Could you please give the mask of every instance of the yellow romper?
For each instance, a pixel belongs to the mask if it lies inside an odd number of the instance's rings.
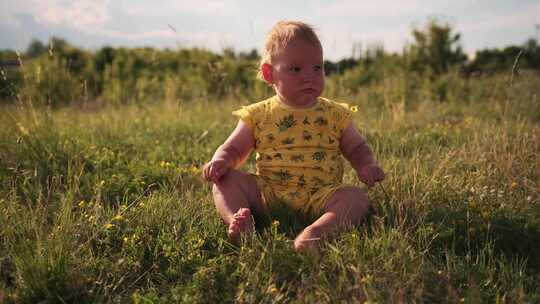
[[[343,161],[340,148],[340,140],[343,130],[350,123],[352,114],[347,105],[319,97],[314,105],[308,108],[293,108],[281,102],[279,97],[275,96],[263,101],[243,107],[233,113],[249,126],[254,131],[256,158],[256,180],[267,208],[273,202],[280,201],[285,203],[297,210],[307,213],[317,214],[321,213],[327,197],[342,186],[343,170]]]

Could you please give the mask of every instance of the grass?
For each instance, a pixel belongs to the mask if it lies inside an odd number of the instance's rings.
[[[397,82],[373,85],[352,96],[333,96],[359,106],[355,121],[372,146],[388,177],[380,186],[367,190],[375,208],[365,223],[327,243],[321,256],[295,254],[290,241],[303,222],[283,206],[273,210],[274,220],[239,247],[228,244],[224,227],[213,207],[210,186],[199,179],[200,169],[236,125],[230,112],[242,104],[234,100],[192,100],[176,103],[134,104],[121,107],[106,107],[88,111],[74,106],[52,111],[26,103],[2,108],[0,122],[0,302],[24,303],[47,302],[223,303],[404,302],[528,303],[540,301],[540,183],[539,75],[526,73],[514,76],[512,87],[504,76],[470,79],[465,93],[451,88],[447,102],[437,102],[428,90],[411,94]],[[349,166],[343,179],[348,183],[359,184]],[[245,167],[253,170],[253,158]]]

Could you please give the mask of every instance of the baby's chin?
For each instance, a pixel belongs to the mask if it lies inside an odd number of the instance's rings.
[[[309,107],[315,104],[319,95],[310,95],[308,96],[302,96],[302,98],[298,98],[296,101],[292,102],[292,105],[296,107]]]
[[[311,104],[315,102],[316,102],[317,98],[320,97],[322,92],[316,91],[312,90],[314,91],[306,91],[301,94],[298,99],[303,104]]]
[[[308,107],[316,103],[317,99],[321,94],[322,92],[315,90],[303,90],[292,96],[283,96],[278,94],[281,100],[286,104],[293,107]]]

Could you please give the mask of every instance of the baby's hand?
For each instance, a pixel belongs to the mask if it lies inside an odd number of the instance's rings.
[[[223,159],[215,159],[217,160],[212,160],[206,164],[204,166],[202,171],[203,177],[205,180],[213,182],[218,182],[221,178],[223,176],[229,171],[229,165],[227,161]]]
[[[371,187],[375,185],[375,183],[383,180],[385,176],[383,171],[378,165],[374,164],[368,164],[361,168],[359,172],[358,173],[359,179],[363,182],[369,187]]]

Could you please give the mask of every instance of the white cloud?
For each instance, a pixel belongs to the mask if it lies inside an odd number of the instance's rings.
[[[174,38],[175,34],[169,30],[157,30],[138,32],[126,32],[114,30],[100,30],[97,34],[110,38],[115,38],[127,40],[138,40],[152,38]]]
[[[34,11],[36,21],[43,24],[58,25],[71,27],[86,32],[97,27],[103,27],[108,18],[107,11],[107,0],[80,0],[64,3],[58,2],[49,4]]]
[[[22,14],[32,14],[28,8],[30,7],[34,7],[34,4],[39,7],[39,1],[31,0],[19,0],[21,1],[13,0],[4,0],[0,2],[0,24],[5,24],[17,27],[21,25],[19,21],[15,16]]]
[[[195,47],[196,46],[205,48],[217,51],[221,51],[223,49],[227,47],[231,47],[234,41],[239,38],[225,32],[207,31],[199,31],[197,32],[179,32],[176,37],[178,42],[183,46]]]
[[[235,44],[233,35],[224,32],[206,31],[199,31],[195,32],[187,31],[174,31],[170,28],[166,27],[165,28],[151,31],[131,32],[112,30],[103,30],[95,33],[101,37],[106,37],[115,41],[119,41],[126,45],[135,46],[145,45],[152,40],[154,46],[183,47],[191,48],[192,47],[204,48],[219,52],[225,48],[230,47]]]
[[[404,27],[390,30],[379,30],[366,32],[360,31],[348,31],[338,27],[325,27],[320,31],[320,36],[325,52],[325,57],[332,60],[338,59],[344,57],[358,56],[369,48],[376,46],[382,46],[387,51],[396,52],[400,52],[410,37],[408,28]],[[353,54],[353,48],[355,48],[355,54]]]
[[[406,0],[398,1],[388,0],[366,1],[343,0],[341,1],[331,1],[333,2],[324,1],[320,2],[316,5],[314,10],[316,15],[323,17],[357,17],[361,18],[366,17],[396,17],[411,14],[422,14],[429,13],[429,6],[424,2],[417,0]]]
[[[502,12],[496,15],[487,12],[468,22],[462,25],[457,27],[459,31],[468,32],[473,32],[492,31],[496,29],[519,26],[524,26],[523,30],[527,30],[526,26],[531,26],[540,23],[540,1],[538,4],[525,7],[518,11]]]
[[[89,0],[67,1],[56,0],[50,1],[28,0],[4,0],[0,5],[0,16],[6,23],[17,26],[21,26],[17,19],[17,15],[30,15],[38,24],[47,25],[58,25],[87,31],[91,28],[102,27],[107,20],[107,6],[108,0]]]
[[[195,15],[214,16],[224,16],[231,15],[238,11],[238,6],[236,5],[236,1],[206,1],[203,3],[198,0],[182,0],[180,1],[170,0],[159,1],[159,5],[151,1],[141,1],[137,2],[131,1],[128,6],[125,7],[124,11],[128,16],[135,17],[163,16],[178,13]]]
[[[39,1],[25,1],[30,2],[26,7],[33,7],[31,11],[37,23],[49,25],[64,26],[88,34],[127,41],[132,41],[152,39],[159,39],[175,41],[184,45],[208,47],[218,49],[229,42],[231,37],[225,38],[226,34],[206,31],[188,32],[178,32],[168,27],[166,23],[157,25],[157,29],[139,31],[133,30],[119,30],[107,28],[106,24],[109,19],[116,16],[108,16],[107,10],[108,0],[89,0],[67,1],[57,0],[46,5]],[[150,1],[131,1],[122,8],[122,12],[131,18],[142,20],[154,16],[170,15],[176,11],[189,14],[200,14],[213,15],[228,14],[233,12],[234,6],[232,2],[225,3],[221,2],[208,2],[203,5],[199,1],[193,0],[176,1],[168,0],[157,4]]]

